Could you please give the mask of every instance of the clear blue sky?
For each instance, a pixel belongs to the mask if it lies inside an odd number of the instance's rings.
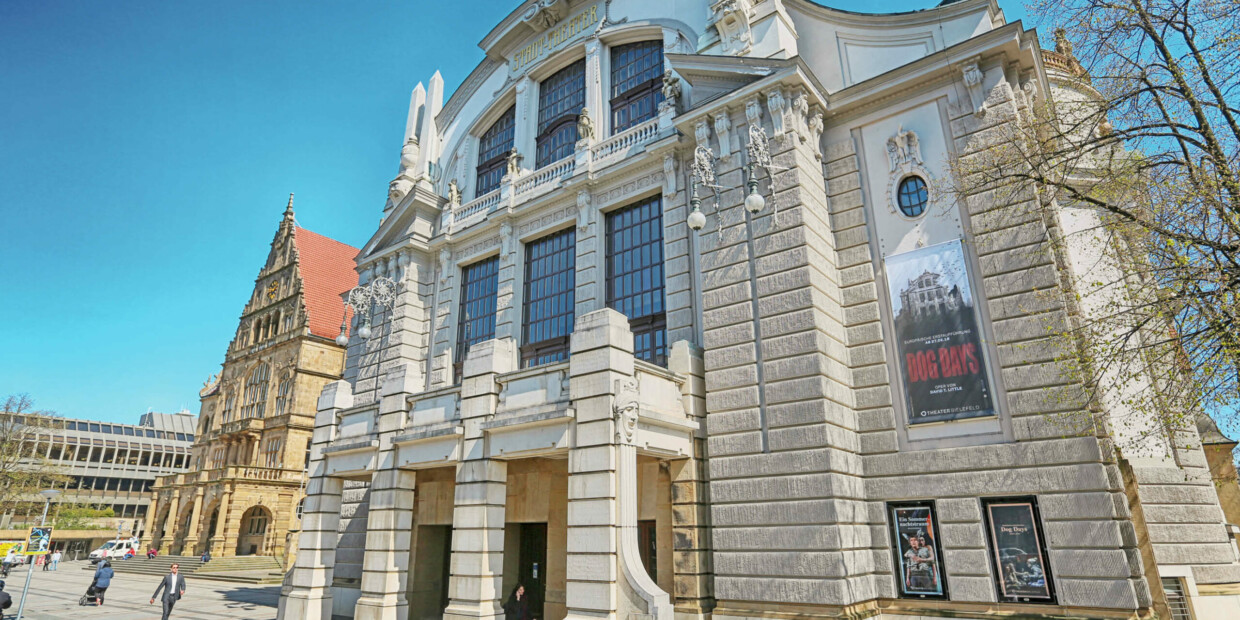
[[[0,310],[0,396],[28,392],[39,407],[68,416],[132,423],[145,411],[198,410],[197,392],[208,375],[217,372],[290,193],[295,192],[299,224],[358,247],[377,227],[389,179],[395,174],[410,90],[440,69],[450,94],[483,56],[477,43],[517,1],[314,1],[254,0],[178,1],[4,0],[0,5],[0,292],[6,300]],[[900,11],[930,7],[935,0],[878,0],[864,3],[867,11]],[[1018,4],[1003,2],[1009,21],[1021,16]],[[834,0],[823,3],[854,10],[857,3]]]

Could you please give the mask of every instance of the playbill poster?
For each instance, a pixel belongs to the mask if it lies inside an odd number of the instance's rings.
[[[945,593],[932,503],[894,505],[889,506],[898,565],[900,569],[900,596],[919,597],[940,597]]]
[[[903,379],[909,423],[914,424],[992,416],[995,411],[982,351],[982,342],[961,241],[957,240],[887,257],[885,265],[895,327],[897,354]]]
[[[991,501],[985,505],[990,537],[991,551],[996,563],[997,576],[1002,599],[1020,601],[1034,600],[1041,601],[1053,601],[1047,566],[1042,550],[1041,537],[1037,524],[1035,505],[1029,500]]]

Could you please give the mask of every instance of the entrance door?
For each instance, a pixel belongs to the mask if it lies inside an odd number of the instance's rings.
[[[538,620],[544,617],[543,608],[546,586],[546,568],[547,524],[543,523],[521,523],[518,580],[524,587],[529,598],[531,615]]]

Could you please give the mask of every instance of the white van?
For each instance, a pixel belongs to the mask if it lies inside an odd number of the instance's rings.
[[[101,547],[90,553],[89,558],[91,564],[95,564],[105,558],[110,560],[121,559],[131,550],[137,555],[140,542],[138,538],[127,538],[117,541],[115,540],[104,543]]]

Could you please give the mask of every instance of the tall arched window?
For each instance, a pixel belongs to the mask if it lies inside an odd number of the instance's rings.
[[[293,377],[291,373],[285,372],[281,378],[278,387],[275,415],[279,416],[288,412],[290,402],[293,383]]]
[[[222,417],[222,422],[227,423],[233,419],[235,403],[236,403],[236,393],[228,392],[225,397],[225,402]]]
[[[515,106],[508,109],[480,138],[475,195],[481,196],[498,188],[506,169],[507,158],[513,147],[515,131]]]
[[[585,61],[582,59],[557,72],[539,84],[539,108],[536,144],[536,169],[572,155],[578,138],[577,120],[585,103]]]
[[[272,335],[276,335],[280,333],[281,327],[281,323],[282,311],[277,310],[273,324],[273,328]]]
[[[611,48],[611,88],[612,134],[618,133],[657,116],[658,105],[663,100],[662,93],[663,54],[662,41],[644,41]]]
[[[252,370],[246,382],[243,404],[241,410],[242,419],[263,417],[265,407],[270,370],[268,364],[262,362]]]

